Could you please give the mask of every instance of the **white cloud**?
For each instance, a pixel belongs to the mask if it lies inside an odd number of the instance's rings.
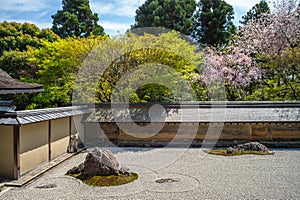
[[[246,12],[248,11],[254,6],[260,2],[260,0],[225,0],[226,2],[234,7],[236,11],[242,12]],[[275,3],[275,0],[267,0],[267,4],[268,3],[270,8],[272,8],[273,4],[274,1]]]
[[[116,23],[109,21],[101,21],[100,25],[105,29],[105,32],[110,33],[114,32],[115,33],[119,31],[121,32],[121,33],[126,31],[130,28],[131,24],[121,23]]]
[[[38,16],[40,18],[44,17],[50,14],[49,13],[48,11],[45,11],[40,13],[36,16]]]
[[[254,5],[260,2],[260,0],[225,0],[226,2],[227,3],[231,5],[236,9],[242,10],[243,11],[247,11],[251,9]]]
[[[23,23],[28,22],[26,23],[34,24],[40,28],[41,29],[51,28],[52,27],[52,23],[48,22],[40,22],[36,21],[24,20],[12,20],[15,22],[19,23]]]
[[[93,1],[90,1],[91,8],[92,10],[100,15],[105,15],[107,14],[116,16],[133,17],[135,16],[135,12],[139,6],[143,4],[146,1],[144,0],[121,0],[123,1],[116,0],[112,0],[108,2],[99,1],[95,0],[91,0]]]
[[[28,23],[32,23],[36,25],[41,29],[51,28],[52,27],[52,23],[48,22],[43,22],[45,23],[41,22],[30,22]]]
[[[114,9],[115,11],[114,5],[112,3],[108,3],[100,2],[99,1],[95,2],[91,1],[90,4],[91,9],[95,12],[99,14],[106,14],[111,13]]]
[[[44,0],[0,0],[0,8],[2,12],[8,11],[9,12],[15,12],[13,11],[20,12],[26,12],[35,11],[39,11],[43,9],[47,8],[47,2]]]
[[[234,17],[235,18],[234,21],[235,25],[239,25],[239,21],[242,20],[242,16],[246,15],[247,12],[254,6],[261,1],[259,0],[225,0],[226,2],[227,3],[233,6],[235,14]],[[272,3],[276,0],[268,0],[269,7],[272,8]]]

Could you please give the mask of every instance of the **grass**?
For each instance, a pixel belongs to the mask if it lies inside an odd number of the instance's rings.
[[[245,155],[249,154],[260,155],[273,155],[276,153],[272,151],[266,152],[249,151],[244,152],[240,151],[235,151],[231,154],[227,154],[227,150],[221,149],[217,149],[215,150],[205,150],[204,152],[208,153],[209,154],[217,155],[228,156],[232,156]]]
[[[125,184],[130,183],[134,181],[138,178],[138,174],[134,173],[130,173],[129,175],[125,175],[121,174],[117,176],[116,175],[106,176],[101,176],[85,175],[81,173],[79,174],[70,174],[69,176],[79,179],[84,183],[91,186],[103,187],[106,186],[116,186]]]

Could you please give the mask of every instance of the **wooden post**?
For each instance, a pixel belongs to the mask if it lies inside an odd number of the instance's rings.
[[[251,143],[252,141],[252,132],[253,132],[251,123],[248,124],[249,129],[250,141]]]
[[[69,135],[71,141],[72,131],[72,116],[70,116],[69,119]]]
[[[17,125],[13,127],[14,147],[14,179],[18,180],[20,177],[20,127],[21,126]]]
[[[272,124],[268,123],[270,124],[267,124],[268,130],[268,138],[271,142],[272,140],[272,127],[271,129]]]
[[[72,119],[70,115],[69,120],[69,143],[67,149],[67,153],[71,153],[72,141],[71,139],[72,135]]]
[[[52,158],[52,154],[51,156],[52,153],[51,144],[51,120],[49,120],[48,123],[48,161],[50,162]]]

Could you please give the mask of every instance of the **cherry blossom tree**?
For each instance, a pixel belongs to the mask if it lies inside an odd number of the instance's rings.
[[[245,25],[239,30],[238,35],[234,41],[234,45],[248,52],[256,61],[264,71],[263,82],[264,84],[259,87],[264,87],[270,93],[275,93],[275,95],[267,97],[263,93],[261,96],[261,100],[272,100],[276,99],[281,100],[299,100],[300,96],[299,92],[300,88],[300,77],[299,62],[296,62],[300,45],[300,0],[278,0],[274,5],[272,12],[268,14],[264,14],[256,20]],[[256,97],[260,95],[254,94]]]
[[[278,0],[274,5],[271,13],[265,14],[258,18],[247,23],[239,29],[236,35],[228,46],[222,50],[206,49],[203,75],[197,79],[208,87],[212,87],[212,82],[223,82],[228,100],[300,100],[300,64],[299,60],[300,50],[300,0]]]
[[[286,49],[295,47],[300,45],[300,26],[299,11],[299,7],[296,0],[281,0],[274,4],[274,9],[272,13],[268,14],[262,14],[262,17],[248,23],[241,28],[238,33],[239,36],[236,40],[236,45],[255,54],[263,54],[271,57],[276,56]]]
[[[222,51],[215,50],[210,48],[206,49],[204,61],[203,80],[210,89],[218,85],[224,88],[226,92],[226,96],[227,100],[238,100],[247,95],[247,90],[245,90],[251,83],[259,81],[261,78],[261,71],[254,59],[246,52],[244,52],[241,48],[234,46],[230,46]]]

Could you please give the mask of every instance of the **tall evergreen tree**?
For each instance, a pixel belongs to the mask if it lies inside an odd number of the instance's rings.
[[[190,35],[193,29],[193,24],[192,17],[194,12],[196,8],[196,0],[146,0],[144,4],[138,8],[136,12],[135,23],[131,28],[150,27],[162,27],[178,31],[184,34]]]
[[[98,25],[97,21],[99,20],[98,16],[95,12],[94,15],[90,9],[89,0],[63,0],[62,2],[63,6],[63,10],[58,10],[56,14],[52,16],[53,20],[52,30],[60,36],[64,38],[68,36],[87,37],[91,35],[91,34],[96,35],[104,35],[104,30],[102,26]]]
[[[268,4],[265,0],[261,0],[261,1],[250,9],[247,13],[247,14],[242,17],[243,20],[239,22],[242,24],[246,24],[248,22],[252,22],[257,19],[264,13],[270,13],[270,9]]]
[[[225,2],[224,0],[200,0],[197,6],[197,10],[194,16],[194,25],[195,27],[192,35],[196,41],[200,44],[204,46],[212,46],[217,47],[224,46],[229,40],[231,36],[235,31],[235,27],[232,21],[234,18],[234,14],[233,7]]]

